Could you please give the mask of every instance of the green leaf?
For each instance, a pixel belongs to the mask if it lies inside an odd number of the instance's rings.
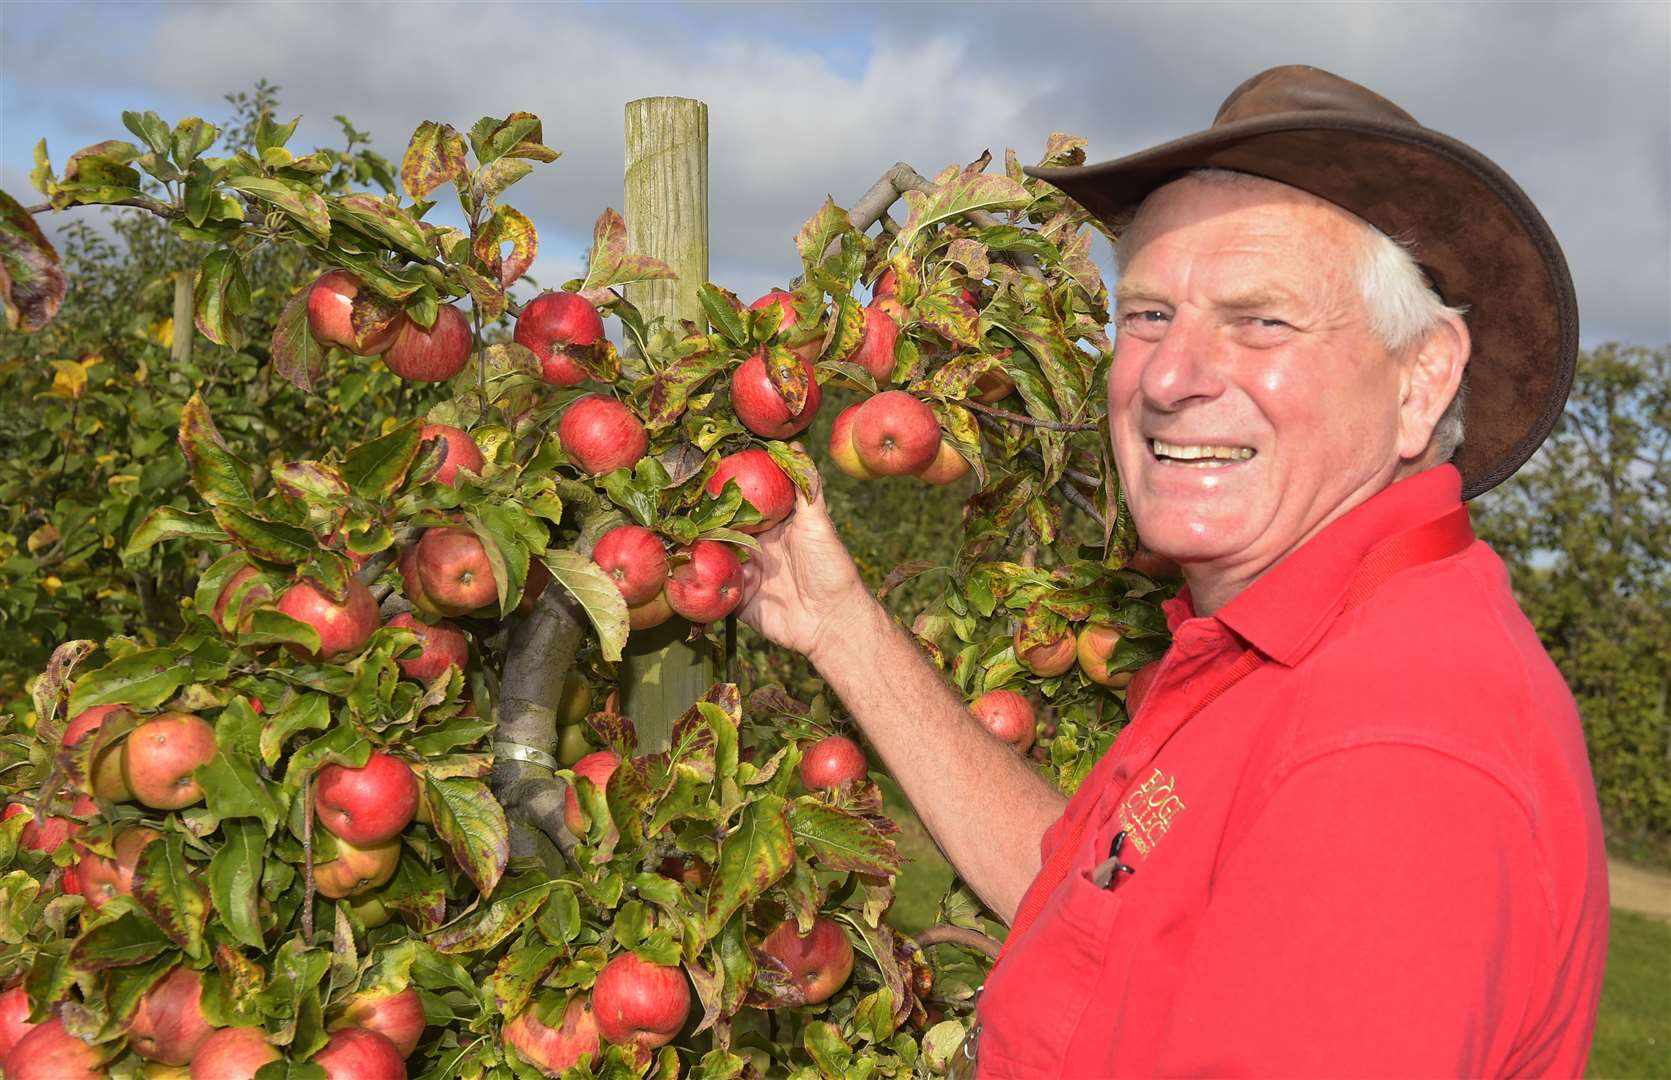
[[[223,544],[229,539],[225,531],[215,523],[210,513],[190,513],[171,506],[161,506],[149,513],[130,537],[122,552],[123,561],[130,560],[162,541],[173,539],[189,539]]]
[[[505,158],[490,163],[477,173],[477,182],[485,199],[492,200],[533,170],[533,166],[524,160]]]
[[[214,519],[234,542],[255,557],[272,562],[294,565],[312,559],[319,550],[318,539],[307,529],[258,517],[238,506],[222,504],[213,510]]]
[[[211,342],[236,348],[242,344],[242,332],[237,320],[250,310],[250,288],[237,252],[224,246],[213,251],[204,259],[197,279],[195,295],[195,325]]]
[[[538,117],[528,112],[513,112],[502,121],[485,117],[472,127],[471,138],[479,160],[484,164],[506,156],[545,162],[555,161],[559,154],[543,145],[542,125]]]
[[[273,644],[293,644],[306,653],[317,655],[320,648],[320,638],[315,628],[273,608],[259,608],[250,613],[248,629],[239,628],[238,643],[246,647]]]
[[[329,210],[324,198],[302,183],[245,175],[228,177],[225,182],[227,186],[277,208],[320,241],[328,241],[331,233]]]
[[[349,450],[341,468],[342,477],[357,496],[374,501],[386,499],[399,488],[420,447],[420,421],[414,420],[398,426],[386,435],[354,447]]]
[[[676,276],[671,267],[663,261],[648,257],[627,254],[627,225],[614,209],[606,209],[595,224],[593,241],[582,291],[598,290],[626,283],[647,280],[669,279]]]
[[[788,821],[796,839],[807,847],[823,869],[838,871],[854,871],[881,876],[892,875],[899,871],[900,865],[898,853],[893,842],[879,832],[873,824],[859,816],[837,808],[811,796],[804,796],[790,804]]]
[[[91,971],[135,965],[151,960],[169,947],[169,940],[150,919],[134,911],[128,911],[110,922],[98,925],[77,939],[70,951],[70,961],[76,967]]]
[[[629,631],[626,606],[618,587],[602,568],[583,555],[568,549],[555,549],[546,552],[541,559],[553,576],[583,607],[598,634],[600,651],[605,659],[611,662],[619,661]]]
[[[751,344],[748,328],[745,308],[734,294],[711,283],[704,283],[699,292],[699,299],[714,329],[718,332],[731,344],[739,348],[745,348]]]
[[[419,259],[434,259],[438,255],[434,243],[420,228],[417,221],[403,210],[387,201],[365,194],[351,194],[327,200],[327,207],[334,219],[343,222],[373,238],[385,242],[389,247]]]
[[[219,137],[219,129],[197,117],[188,117],[178,122],[174,129],[171,142],[171,151],[176,165],[182,170],[189,169],[197,157],[209,149]]]
[[[403,156],[400,172],[401,181],[409,197],[416,200],[425,198],[432,191],[464,174],[467,167],[465,142],[462,136],[449,125],[425,120],[418,125]]]
[[[174,944],[195,959],[203,959],[203,932],[209,909],[208,898],[193,876],[184,855],[184,836],[177,832],[169,832],[162,841],[145,845],[138,859],[133,878],[133,896]]]
[[[494,947],[532,918],[553,887],[553,882],[542,881],[523,884],[429,936],[428,942],[442,953],[456,954],[481,952]]]
[[[807,1024],[803,1034],[803,1045],[824,1076],[848,1076],[853,1052],[836,1026],[826,1021],[812,1021]]]
[[[484,896],[492,893],[504,871],[509,857],[508,825],[503,810],[484,783],[468,779],[438,779],[425,777],[425,797],[437,831],[452,853],[456,862]]]
[[[282,809],[256,770],[250,758],[225,744],[220,733],[227,721],[225,712],[217,725],[217,749],[214,757],[196,770],[196,776],[204,790],[206,803],[210,811],[220,818],[255,817],[261,820],[267,833],[271,833],[283,815]]]
[[[708,937],[715,936],[735,911],[756,898],[787,872],[795,859],[793,836],[787,820],[785,800],[777,795],[766,795],[744,808],[735,826],[721,843],[717,864],[709,889],[704,917],[704,930]]]
[[[249,467],[232,453],[220,435],[200,394],[194,394],[181,411],[178,439],[191,470],[193,486],[210,506],[230,505],[248,509],[254,504]]]
[[[262,762],[271,769],[281,757],[286,742],[294,735],[304,731],[323,730],[331,724],[330,700],[326,695],[317,693],[301,693],[292,698],[262,726],[259,742],[259,751]]]
[[[307,298],[310,288],[304,287],[290,297],[275,324],[270,347],[274,372],[305,392],[313,390],[324,372],[327,351],[313,336],[309,328],[307,312]]]
[[[48,325],[56,315],[64,297],[67,284],[57,253],[29,212],[9,195],[0,190],[0,306],[4,306],[7,328],[32,334]]]
[[[260,926],[259,889],[265,863],[265,833],[262,827],[246,819],[223,820],[222,827],[225,842],[211,859],[208,874],[210,895],[220,922],[237,941],[259,951],[265,949],[265,939]]]
[[[125,704],[142,711],[156,708],[173,696],[179,688],[192,678],[190,665],[181,663],[181,653],[175,648],[159,648],[140,651],[111,662],[89,673],[78,682],[70,698],[70,711],[73,715],[96,705]]]
[[[166,122],[155,112],[147,111],[143,113],[128,111],[122,113],[123,124],[132,133],[143,141],[156,153],[164,155],[170,153],[173,143],[172,134]]]
[[[795,239],[796,247],[806,270],[810,273],[823,263],[825,251],[834,243],[844,241],[857,242],[858,234],[846,212],[836,205],[833,199],[827,196],[824,205],[802,225]]]
[[[900,251],[909,251],[923,231],[937,224],[955,219],[975,210],[996,211],[1023,209],[1031,203],[1032,197],[1022,185],[1006,177],[976,174],[960,176],[927,192],[909,191],[903,195],[909,211],[895,242]]]

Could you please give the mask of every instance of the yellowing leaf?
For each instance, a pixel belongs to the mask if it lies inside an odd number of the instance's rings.
[[[40,527],[30,534],[26,542],[28,550],[32,553],[36,553],[59,539],[60,533],[56,526],[49,523]]]
[[[42,581],[43,588],[51,595],[55,595],[62,587],[63,583],[61,579],[54,575],[50,575]]]
[[[55,360],[51,362],[55,372],[51,393],[55,396],[71,400],[81,398],[87,383],[87,370],[77,361]]]

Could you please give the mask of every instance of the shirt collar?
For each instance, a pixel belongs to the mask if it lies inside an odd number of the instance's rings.
[[[1216,614],[1217,619],[1269,658],[1290,667],[1299,662],[1317,643],[1342,609],[1348,588],[1368,551],[1383,539],[1436,518],[1460,505],[1461,477],[1454,465],[1445,464],[1422,472],[1391,485],[1337,519],[1224,605]],[[1171,629],[1175,634],[1182,623],[1196,617],[1187,587],[1163,606]]]

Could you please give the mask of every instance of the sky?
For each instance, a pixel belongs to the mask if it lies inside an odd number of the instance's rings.
[[[489,3],[357,2],[89,3],[0,0],[0,187],[26,203],[36,200],[27,180],[36,141],[44,135],[57,165],[83,144],[128,136],[119,119],[124,108],[223,121],[231,112],[223,97],[263,79],[280,86],[280,118],[303,115],[291,149],[341,144],[333,114],[342,113],[396,161],[416,125],[427,118],[466,129],[477,117],[526,110],[543,118],[545,141],[564,155],[523,181],[506,198],[536,222],[542,243],[533,273],[548,284],[578,274],[593,222],[605,207],[621,207],[624,103],[656,94],[696,98],[709,104],[711,277],[748,297],[785,282],[799,270],[791,238],[828,195],[847,205],[898,160],[925,174],[1012,146],[1030,164],[1055,130],[1088,137],[1090,161],[1109,159],[1206,127],[1224,96],[1250,74],[1281,63],[1307,63],[1348,76],[1398,103],[1424,124],[1475,145],[1527,190],[1561,240],[1577,284],[1585,345],[1611,340],[1653,346],[1671,343],[1671,3],[1656,2],[1046,3]]]

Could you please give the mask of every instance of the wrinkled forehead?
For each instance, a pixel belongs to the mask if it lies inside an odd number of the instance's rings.
[[[1161,186],[1144,198],[1123,228],[1117,230],[1116,255],[1121,270],[1149,238],[1160,233],[1214,223],[1230,216],[1276,241],[1286,240],[1316,249],[1320,255],[1335,247],[1347,258],[1356,258],[1370,225],[1353,213],[1291,185],[1245,173],[1222,170],[1199,170]]]

